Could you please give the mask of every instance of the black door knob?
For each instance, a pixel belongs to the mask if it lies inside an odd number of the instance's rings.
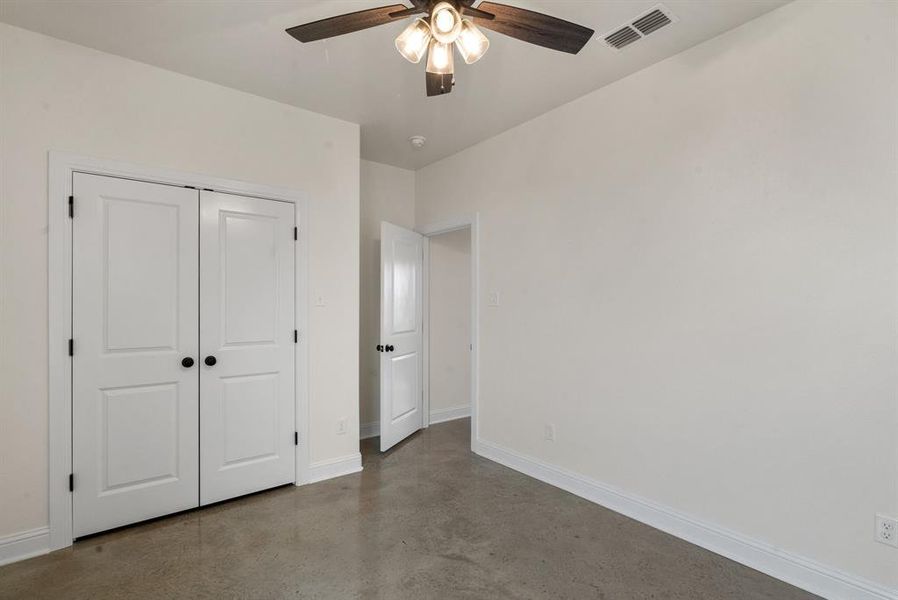
[[[384,346],[382,345],[377,345],[376,348],[378,352],[383,352],[384,350]]]
[[[217,362],[216,358],[214,356],[210,355],[204,359],[204,363],[208,366],[214,366]]]
[[[393,352],[394,350],[395,349],[393,345],[387,345],[386,347],[386,351],[389,352]]]
[[[182,359],[181,364],[184,368],[191,368],[194,364],[194,359],[190,357],[186,357]]]

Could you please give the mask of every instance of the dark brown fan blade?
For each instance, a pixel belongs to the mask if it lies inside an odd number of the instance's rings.
[[[443,75],[426,72],[426,81],[427,97],[436,96],[450,93],[454,85],[454,74]]]
[[[486,19],[492,20],[495,19],[495,15],[469,6],[462,6],[460,9],[463,15],[470,16],[477,18]]]
[[[501,33],[520,40],[552,49],[574,54],[578,53],[594,34],[593,30],[567,21],[529,10],[492,2],[484,1],[477,6],[477,10],[493,14],[496,18],[489,20],[475,17],[475,23],[479,26]]]
[[[405,8],[397,12],[392,13],[389,15],[391,19],[400,19],[419,14],[428,13],[427,8],[423,6],[416,6],[411,8]]]
[[[406,10],[407,6],[400,4],[386,6],[350,13],[292,27],[285,31],[300,42],[310,42],[354,32],[388,23],[392,21],[390,14]]]

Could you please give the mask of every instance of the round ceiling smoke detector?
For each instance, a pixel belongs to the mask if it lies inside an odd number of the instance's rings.
[[[416,149],[422,149],[426,142],[426,138],[423,136],[418,135],[412,136],[409,140],[410,144]]]

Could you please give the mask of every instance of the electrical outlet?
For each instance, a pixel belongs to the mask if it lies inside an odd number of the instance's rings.
[[[554,442],[556,439],[556,432],[554,424],[546,424],[544,430],[544,437],[546,441]]]
[[[346,434],[348,430],[348,420],[345,418],[340,418],[337,423],[337,434],[340,435]]]
[[[875,538],[878,542],[898,548],[898,519],[881,514],[877,514],[875,521]]]

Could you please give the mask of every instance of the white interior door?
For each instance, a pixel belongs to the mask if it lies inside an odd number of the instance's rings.
[[[198,379],[196,363],[198,348],[198,192],[191,189],[76,173],[72,181],[77,210],[73,222],[73,524],[76,537],[198,506]]]
[[[295,481],[294,353],[294,204],[205,191],[201,194],[200,239],[201,278],[200,283],[201,396],[200,407],[201,437],[201,505]]]
[[[378,349],[381,353],[380,366],[380,451],[384,451],[423,427],[423,363],[422,358],[423,336],[422,302],[423,290],[423,260],[424,236],[383,221],[381,225],[381,334]]]

